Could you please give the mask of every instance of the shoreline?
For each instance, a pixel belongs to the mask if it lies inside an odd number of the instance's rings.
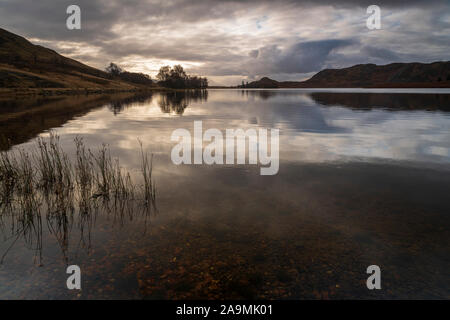
[[[33,97],[69,96],[92,95],[97,95],[129,93],[163,92],[179,92],[193,90],[206,90],[210,89],[233,90],[281,90],[289,89],[318,90],[337,90],[345,92],[348,90],[356,89],[363,90],[374,90],[374,91],[386,89],[398,90],[413,89],[435,89],[440,90],[450,89],[450,87],[366,87],[353,88],[347,87],[301,87],[297,88],[293,87],[263,88],[241,88],[231,87],[213,86],[208,88],[198,89],[190,88],[182,89],[178,89],[162,87],[136,88],[132,89],[102,88],[0,88],[0,99],[9,99]]]
[[[113,88],[0,88],[0,98],[16,98],[20,97],[43,96],[70,96],[81,95],[108,94],[131,93],[139,93],[159,91],[175,91],[175,89],[166,88],[162,87],[152,87],[148,88],[121,89]]]

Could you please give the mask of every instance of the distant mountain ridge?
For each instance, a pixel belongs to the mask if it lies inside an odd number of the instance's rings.
[[[435,87],[450,88],[450,61],[427,63],[394,63],[386,65],[365,64],[361,64],[346,68],[340,69],[326,69],[319,72],[308,80],[299,82],[291,81],[280,82],[266,77],[261,78],[260,80],[251,82],[243,86],[246,88],[348,88],[353,87],[377,88]]]

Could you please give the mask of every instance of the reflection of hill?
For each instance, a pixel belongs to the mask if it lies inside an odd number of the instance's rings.
[[[189,90],[187,91],[168,92],[164,94],[161,94],[158,102],[162,112],[167,113],[173,113],[178,115],[182,115],[189,104],[198,102],[207,101],[208,94],[208,90]]]
[[[152,93],[147,93],[139,95],[127,93],[127,94],[104,95],[93,95],[61,97],[53,97],[30,99],[0,100],[0,150],[6,150],[12,145],[23,143],[35,137],[39,134],[47,130],[64,125],[68,121],[76,117],[84,115],[93,109],[107,105],[109,109],[116,115],[123,111],[126,107],[136,103],[149,103],[152,98]],[[207,100],[208,92],[205,90],[192,90],[187,91],[160,93],[158,102],[162,112],[167,113],[173,113],[181,115],[190,103],[193,103]]]
[[[311,98],[316,102],[323,105],[339,105],[355,109],[370,109],[379,107],[381,108],[407,110],[441,110],[450,111],[450,94],[422,94],[380,93],[341,93],[319,92],[310,93]]]
[[[122,94],[118,95],[100,95],[59,97],[17,100],[0,100],[0,150],[8,149],[8,146],[23,143],[43,132],[52,128],[59,127],[75,117],[83,115],[93,109],[104,105],[110,102],[114,113],[114,108],[123,108],[123,104],[145,100],[146,97],[127,94]]]
[[[263,100],[266,100],[270,98],[279,94],[280,93],[274,90],[254,90],[256,91],[250,90],[242,90],[242,95],[245,95],[260,98]]]

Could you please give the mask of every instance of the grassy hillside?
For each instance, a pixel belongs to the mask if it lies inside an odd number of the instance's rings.
[[[428,64],[418,63],[396,63],[380,66],[373,64],[363,64],[341,69],[326,69],[321,71],[308,80],[303,83],[306,85],[326,85],[331,87],[335,86],[354,87],[375,87],[379,86],[388,87],[405,87],[410,86],[415,87],[419,85],[440,87],[450,85],[450,61],[445,62],[436,62]]]
[[[326,69],[319,72],[308,80],[301,82],[290,81],[280,82],[265,77],[260,80],[252,82],[245,86],[247,88],[349,88],[353,87],[380,88],[440,88],[450,88],[450,60],[443,62],[436,62],[428,64],[418,63],[395,63],[386,65],[364,64],[356,65],[348,68],[338,69]]]
[[[24,38],[0,28],[0,88],[49,88],[58,89],[63,92],[64,89],[117,90],[129,90],[142,89],[144,86],[119,79],[112,78],[108,73],[88,66],[77,61],[63,56],[53,50],[37,45],[33,44]]]

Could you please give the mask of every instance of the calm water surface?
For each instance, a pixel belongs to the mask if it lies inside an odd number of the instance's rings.
[[[202,92],[155,93],[148,96],[91,96],[29,100],[0,101],[0,133],[3,149],[34,148],[38,136],[47,136],[50,129],[59,134],[64,149],[72,156],[75,152],[74,138],[81,136],[89,147],[95,150],[104,143],[109,144],[112,156],[120,158],[121,165],[134,173],[140,165],[138,138],[145,148],[154,155],[153,172],[157,187],[156,200],[157,211],[142,215],[138,209],[126,213],[103,210],[85,216],[75,213],[58,222],[43,212],[41,223],[20,233],[13,227],[21,222],[13,217],[0,216],[0,299],[92,299],[181,299],[186,298],[257,299],[428,298],[450,299],[450,200],[450,92],[445,90],[347,90],[210,90]],[[193,131],[194,120],[203,120],[203,130],[210,128],[280,128],[280,169],[276,176],[260,176],[258,165],[177,166],[171,163],[170,152],[175,143],[169,139],[174,129],[183,128]],[[82,291],[67,290],[65,268],[73,264],[79,265],[82,272]],[[382,269],[382,290],[369,291],[366,286],[366,268],[374,263]]]

